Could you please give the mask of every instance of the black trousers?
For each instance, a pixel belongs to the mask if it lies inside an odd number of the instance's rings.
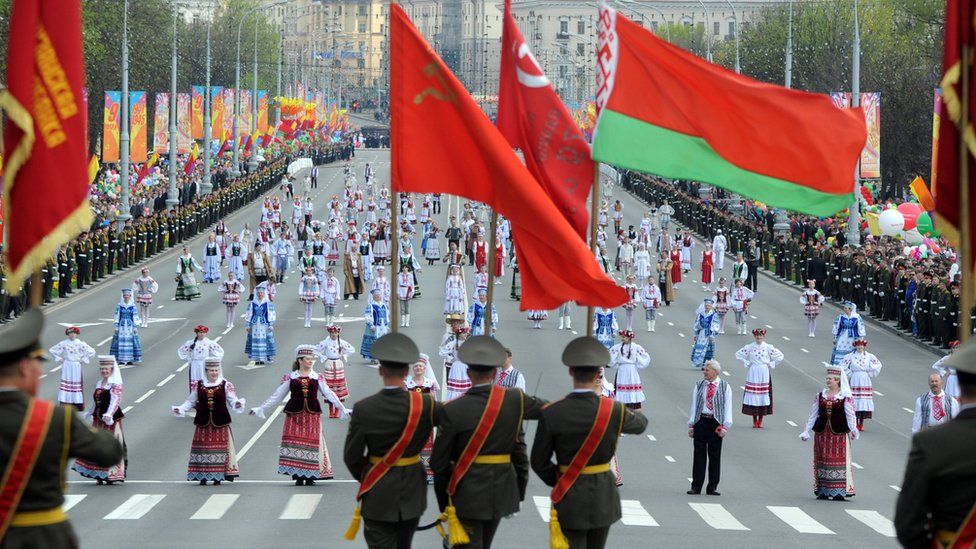
[[[758,264],[754,264],[751,261],[747,266],[747,278],[745,281],[744,285],[754,292],[757,291],[758,279]]]
[[[605,547],[610,527],[606,527],[584,530],[576,530],[563,528],[562,531],[568,542],[570,549],[602,549]]]
[[[721,451],[723,439],[717,435],[715,431],[720,424],[713,418],[703,416],[695,423],[693,436],[694,448],[692,491],[701,491],[705,479],[706,461],[708,466],[708,483],[705,491],[715,491],[720,481],[720,471]]]
[[[311,188],[313,189],[317,189],[318,187],[318,181],[317,177],[312,177],[311,180]]]
[[[369,549],[410,549],[419,518],[395,522],[377,521],[364,518],[364,538]]]
[[[489,549],[501,519],[483,520],[468,519],[460,517],[458,517],[468,535],[470,540],[469,544],[461,546],[465,549]]]

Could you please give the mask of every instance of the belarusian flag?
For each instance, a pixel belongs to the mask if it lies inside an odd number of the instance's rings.
[[[713,184],[771,205],[819,216],[829,216],[854,203],[855,167],[866,140],[865,118],[859,109],[837,110],[826,95],[806,93],[752,80],[710,63],[678,47],[664,41],[605,5],[601,6],[596,100],[598,116],[593,143],[594,160],[665,177]]]

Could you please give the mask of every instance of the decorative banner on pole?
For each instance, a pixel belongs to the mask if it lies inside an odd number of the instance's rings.
[[[240,90],[239,135],[244,136],[250,135],[251,131],[251,127],[252,115],[250,97],[251,99],[251,90],[244,89]]]
[[[269,115],[268,94],[267,90],[258,90],[258,116],[257,127],[260,134],[267,135],[269,128]]]
[[[940,88],[935,88],[934,93],[933,126],[932,141],[931,173],[930,180],[930,191],[933,196],[937,194],[937,163],[939,143],[939,136],[942,108],[942,92]]]
[[[225,106],[223,92],[223,87],[217,86],[211,86],[211,138],[223,141],[223,122]]]
[[[203,139],[203,103],[205,91],[205,87],[193,85],[191,89],[191,135],[192,139]]]
[[[222,90],[223,94],[223,102],[224,108],[223,127],[224,133],[221,139],[226,139],[233,138],[233,127],[234,105],[234,90],[229,88],[225,88]]]
[[[191,95],[188,93],[177,93],[177,150],[178,154],[188,154],[192,143],[190,114],[191,106]]]
[[[104,105],[102,151],[102,163],[108,163],[119,162],[120,158],[120,112],[121,92],[117,91],[106,91]]]
[[[864,112],[867,131],[867,141],[861,155],[861,179],[877,179],[881,177],[880,166],[880,92],[861,93],[860,105]]]
[[[148,137],[147,102],[147,93],[144,91],[134,91],[130,93],[129,101],[130,143],[130,162],[137,163],[141,163],[146,162],[147,158]]]
[[[154,130],[154,139],[153,148],[154,152],[162,154],[167,152],[169,147],[169,129],[168,131],[170,109],[169,102],[169,93],[155,93]]]

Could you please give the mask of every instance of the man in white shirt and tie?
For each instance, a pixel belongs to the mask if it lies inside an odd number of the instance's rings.
[[[716,490],[720,479],[721,444],[732,424],[732,394],[730,385],[720,378],[721,366],[718,361],[710,360],[705,362],[703,380],[698,382],[693,390],[691,408],[688,424],[688,436],[694,440],[693,476],[691,489],[686,492],[690,495],[697,495],[701,493],[705,478],[706,463],[708,467],[708,481],[705,494],[717,496],[721,494]]]
[[[943,384],[941,376],[936,372],[929,376],[928,382],[930,390],[917,398],[915,406],[912,432],[916,433],[925,428],[946,423],[959,412],[959,404],[957,400],[943,391]]]

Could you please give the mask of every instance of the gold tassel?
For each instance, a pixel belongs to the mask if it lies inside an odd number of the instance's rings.
[[[469,544],[470,540],[463,526],[460,522],[456,514],[456,508],[452,505],[448,505],[445,510],[448,528],[448,541],[452,546]]]
[[[350,541],[354,539],[360,527],[361,521],[361,511],[358,504],[354,511],[352,519],[350,524],[347,530],[344,535],[345,539]]]
[[[568,539],[564,535],[559,524],[557,511],[554,505],[551,507],[549,524],[550,534],[550,549],[569,549]]]

